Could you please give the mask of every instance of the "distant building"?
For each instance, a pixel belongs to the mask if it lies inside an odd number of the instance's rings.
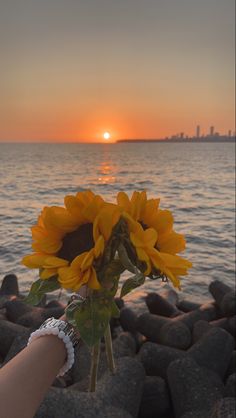
[[[184,132],[181,132],[180,134],[180,138],[183,139],[184,137]]]
[[[210,126],[210,130],[209,134],[210,136],[214,136],[214,126]]]
[[[196,130],[196,137],[199,138],[200,138],[200,125],[197,125]]]
[[[230,129],[228,132],[228,136],[231,137],[232,133],[232,131]]]

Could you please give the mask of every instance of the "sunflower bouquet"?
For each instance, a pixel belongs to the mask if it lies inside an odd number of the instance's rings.
[[[91,191],[81,191],[74,196],[69,195],[64,198],[64,207],[53,206],[44,208],[39,216],[37,224],[32,227],[32,246],[34,253],[23,258],[22,263],[29,268],[39,269],[39,279],[32,285],[26,301],[33,304],[37,304],[44,294],[61,288],[76,292],[80,291],[81,287],[86,287],[86,298],[77,298],[66,310],[67,319],[79,330],[81,337],[88,346],[92,347],[92,369],[91,390],[95,389],[96,375],[96,366],[98,361],[100,340],[104,336],[109,367],[113,373],[115,368],[112,352],[112,344],[109,324],[112,317],[119,317],[119,311],[114,300],[115,296],[119,290],[120,277],[124,271],[130,271],[133,275],[125,281],[120,291],[120,296],[123,297],[135,288],[143,284],[146,278],[170,280],[176,288],[180,288],[180,281],[179,276],[186,275],[192,263],[176,254],[185,250],[185,241],[184,236],[174,231],[172,213],[168,210],[163,210],[159,208],[160,199],[148,199],[146,192],[134,192],[130,199],[125,192],[118,192],[116,204],[107,202],[100,196],[95,194]]]

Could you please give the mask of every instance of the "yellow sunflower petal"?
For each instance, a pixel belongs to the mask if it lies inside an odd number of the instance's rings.
[[[126,212],[129,212],[130,208],[130,201],[128,195],[124,192],[119,192],[117,195],[117,200],[118,206]]]
[[[63,267],[58,269],[58,273],[59,275],[58,280],[62,286],[64,288],[69,289],[73,289],[74,286],[79,282],[80,278],[80,274],[70,267]]]
[[[92,191],[88,190],[80,192],[79,191],[76,195],[76,199],[78,199],[83,206],[84,207],[88,205],[93,199],[95,196],[95,195]]]
[[[76,270],[79,269],[80,271],[81,267],[81,266],[84,260],[87,256],[88,252],[85,252],[81,254],[76,257],[71,263],[71,267]]]
[[[55,254],[59,251],[62,246],[62,241],[60,240],[54,240],[49,237],[45,237],[45,239],[43,239],[37,242],[33,242],[32,244],[32,248],[36,251],[39,252],[43,252],[49,254]]]
[[[162,252],[171,254],[175,254],[180,252],[184,250],[186,245],[185,239],[183,235],[179,234],[174,231],[172,231],[167,235],[165,235],[158,237],[157,244],[158,249]]]
[[[24,256],[21,262],[24,265],[29,268],[42,268],[45,261],[48,256],[46,253],[46,255],[42,254],[34,254],[30,255]]]
[[[136,251],[138,259],[142,261],[148,262],[149,261],[149,257],[145,251],[144,249],[136,247]]]
[[[160,252],[159,255],[164,262],[167,267],[170,268],[183,268],[185,269],[190,268],[192,267],[192,263],[185,259],[179,256],[175,255],[168,254],[166,253]]]
[[[145,243],[143,242],[142,237],[141,237],[136,233],[131,232],[130,235],[130,239],[132,243],[136,248],[140,248],[144,247]]]
[[[156,243],[157,239],[157,233],[153,228],[149,228],[144,231],[144,240],[145,246],[154,247]]]
[[[145,191],[141,192],[134,191],[132,196],[131,199],[131,215],[136,221],[141,220],[141,215],[145,207],[146,199],[147,201],[146,193]]]
[[[64,200],[65,206],[66,208],[78,225],[84,223],[85,221],[85,219],[82,213],[83,209],[83,205],[81,203],[75,196],[69,195],[67,196],[65,196]]]
[[[47,269],[52,268],[56,268],[63,267],[68,265],[68,261],[64,259],[58,257],[52,256],[48,256],[45,260],[43,266],[43,267]]]
[[[96,272],[94,268],[92,266],[90,273],[89,279],[88,282],[88,286],[92,289],[97,290],[101,288],[101,286],[99,282],[98,281]]]
[[[87,220],[88,221],[92,223],[95,219],[99,212],[99,211],[104,204],[104,202],[102,198],[98,195],[94,197],[94,198],[87,206],[83,211],[83,215]]]
[[[106,204],[100,211],[95,220],[94,231],[94,240],[96,241],[101,234],[104,237],[105,241],[108,241],[110,237],[113,227],[116,225],[120,218],[120,212],[117,206],[112,204]]]
[[[101,234],[95,244],[94,248],[94,252],[95,258],[97,258],[101,255],[103,254],[104,250],[104,248],[105,244],[104,239],[102,235]]]
[[[159,235],[160,234],[166,233],[171,231],[173,226],[173,217],[171,212],[167,210],[161,210],[159,209],[155,217],[155,220],[153,220],[152,227],[154,227]]]
[[[48,208],[44,221],[46,227],[50,228],[50,226],[57,228],[65,233],[74,231],[78,227],[78,223],[65,208],[56,206],[51,206],[53,207]]]
[[[93,249],[88,252],[87,253],[83,260],[81,264],[81,268],[80,266],[82,272],[83,272],[92,266],[92,264],[94,260],[94,253]]]
[[[43,269],[40,273],[40,278],[44,280],[47,279],[48,279],[53,276],[57,274],[57,269],[50,268],[52,269]]]

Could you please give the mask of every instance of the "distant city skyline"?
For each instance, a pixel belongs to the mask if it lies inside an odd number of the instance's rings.
[[[163,137],[186,132],[189,136],[196,134],[196,126],[200,125],[201,134],[208,131],[214,122],[219,132],[234,131],[235,117],[234,91],[235,87],[235,5],[234,0],[91,0],[82,1],[68,0],[33,1],[29,0],[12,0],[0,2],[0,48],[1,58],[0,81],[0,141],[48,142],[102,142],[104,133],[109,131],[110,141],[114,142],[120,138],[150,138]]]

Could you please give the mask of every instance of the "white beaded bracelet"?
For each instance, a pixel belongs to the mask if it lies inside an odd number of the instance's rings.
[[[62,376],[71,368],[74,363],[74,348],[78,343],[79,339],[75,331],[72,326],[68,323],[64,321],[60,320],[56,320],[55,318],[49,318],[39,328],[30,335],[27,346],[33,341],[38,338],[45,335],[53,335],[57,336],[64,342],[67,352],[67,361],[60,370],[57,376]]]

